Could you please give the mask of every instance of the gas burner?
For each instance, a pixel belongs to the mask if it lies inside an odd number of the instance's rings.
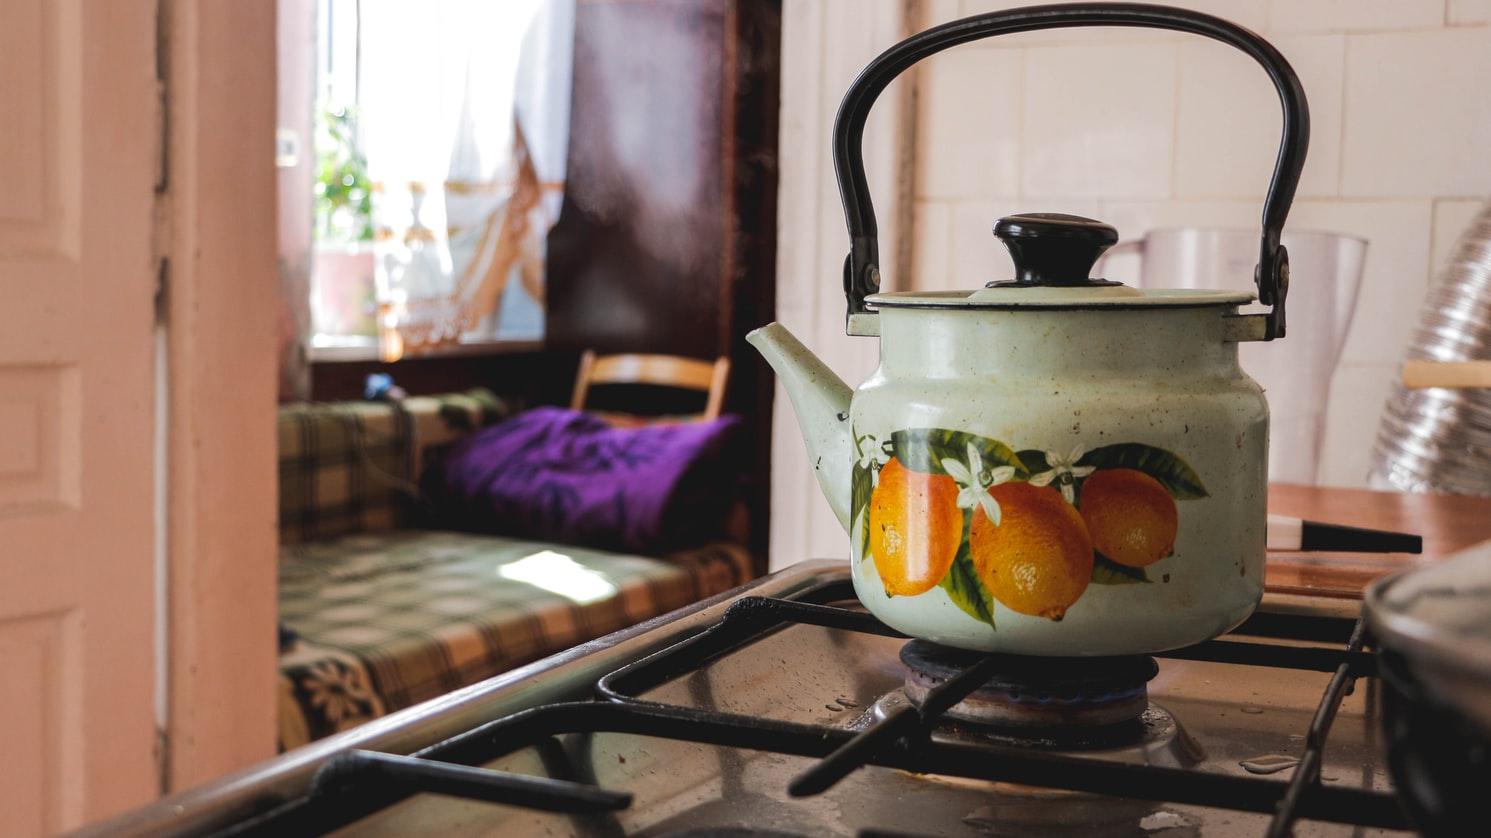
[[[934,742],[960,744],[981,743],[1067,753],[1081,752],[1115,762],[1188,768],[1205,758],[1204,749],[1186,730],[1172,713],[1158,704],[1150,704],[1138,719],[1105,726],[1052,728],[1004,728],[975,723],[949,721],[937,726],[930,735]],[[901,690],[883,696],[868,707],[862,715],[851,723],[851,728],[861,730],[889,719],[911,702]],[[937,777],[941,784],[973,787],[988,787],[988,781]]]
[[[1148,705],[1146,683],[1159,672],[1155,660],[1148,656],[1060,658],[1002,655],[1004,663],[994,677],[944,714],[950,719],[1003,730],[1038,731],[1045,737],[1065,739],[1087,736],[1096,728],[1112,728],[1122,736],[1121,728],[1136,728]],[[988,655],[913,639],[902,646],[899,657],[908,669],[903,690],[912,703],[921,704],[928,691]]]

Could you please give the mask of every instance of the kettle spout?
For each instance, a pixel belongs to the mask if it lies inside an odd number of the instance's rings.
[[[852,390],[787,329],[779,323],[772,323],[748,334],[746,338],[772,367],[783,384],[792,404],[821,490],[846,533],[850,527],[851,477],[854,450],[849,415]]]

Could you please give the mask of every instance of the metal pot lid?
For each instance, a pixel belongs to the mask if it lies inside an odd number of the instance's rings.
[[[1255,295],[1247,292],[1182,289],[1145,291],[1113,281],[1089,276],[1100,255],[1119,240],[1116,228],[1099,221],[1079,216],[1055,213],[1026,213],[1000,218],[992,230],[1010,252],[1016,270],[1013,280],[989,282],[984,288],[972,291],[879,293],[868,296],[865,302],[880,308],[1010,308],[1061,309],[1232,306],[1253,302]]]
[[[1416,660],[1451,668],[1491,684],[1491,542],[1462,552],[1444,562],[1381,580],[1368,590],[1364,604],[1369,626],[1381,645]]]

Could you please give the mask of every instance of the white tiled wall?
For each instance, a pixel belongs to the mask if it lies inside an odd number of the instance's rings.
[[[1156,32],[1104,29],[1030,33],[969,44],[928,60],[919,69],[914,200],[914,288],[970,288],[1009,271],[1008,259],[989,232],[995,218],[1013,211],[1067,211],[1104,219],[1129,239],[1157,226],[1255,226],[1278,143],[1278,102],[1266,75],[1242,53],[1200,38]],[[1263,33],[1285,54],[1303,80],[1312,114],[1312,144],[1290,226],[1348,232],[1370,239],[1360,303],[1331,392],[1326,448],[1319,479],[1329,485],[1362,485],[1377,418],[1429,282],[1446,259],[1457,234],[1491,192],[1491,0],[1166,0],[1231,19]],[[1016,3],[982,0],[923,0],[921,26]]]

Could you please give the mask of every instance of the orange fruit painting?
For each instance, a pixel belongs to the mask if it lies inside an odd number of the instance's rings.
[[[1088,591],[1138,584],[1167,583],[1187,569],[1185,561],[1170,561],[1152,580],[1150,566],[1175,554],[1179,528],[1178,502],[1209,497],[1201,476],[1177,453],[1139,441],[1115,442],[1090,450],[1077,445],[1065,455],[1053,448],[1016,449],[1000,440],[946,428],[912,428],[895,431],[883,442],[873,434],[855,435],[860,455],[852,471],[853,540],[858,559],[873,562],[884,590],[889,596],[916,597],[940,587],[939,602],[944,598],[967,616],[995,628],[997,607],[1031,617],[1061,621]]]
[[[1018,613],[1060,620],[1085,591],[1091,579],[1094,564],[1093,543],[1083,519],[1057,489],[1013,481],[995,486],[989,490],[1001,509],[1001,523],[996,525],[981,511],[975,511],[970,529],[970,553],[978,578],[997,601]]]
[[[912,471],[892,457],[880,470],[878,483],[871,495],[869,507],[869,546],[875,566],[887,593],[896,596],[915,596],[936,586],[948,572],[962,540],[963,512],[956,504],[959,489],[952,477]]]
[[[1153,477],[1135,469],[1115,468],[1098,470],[1085,480],[1080,494],[1080,513],[1096,549],[1106,557],[1119,564],[1135,568],[1145,567],[1173,554],[1178,528],[1178,515],[1175,501],[1162,484]]]

